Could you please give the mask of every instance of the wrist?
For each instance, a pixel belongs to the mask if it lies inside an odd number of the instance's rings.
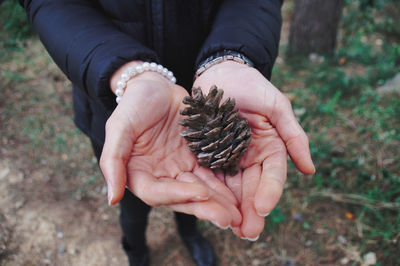
[[[116,90],[118,86],[117,84],[121,77],[122,73],[126,72],[128,68],[137,66],[143,64],[143,61],[142,61],[136,60],[138,61],[132,61],[127,63],[123,65],[111,76],[110,81],[110,88],[115,95]]]
[[[226,62],[234,62],[238,63],[252,67],[254,66],[253,62],[247,57],[243,54],[235,51],[229,50],[223,50],[215,53],[201,62],[200,62],[198,66],[195,74],[194,79],[195,80],[201,75],[205,72],[209,70],[209,69]]]
[[[168,81],[174,84],[176,83],[176,79],[171,71],[159,64],[152,62],[147,62],[141,63],[137,61],[133,61],[124,65],[114,73],[110,81],[110,87],[113,92],[116,96],[116,102],[119,103],[128,85],[128,83],[132,83],[132,80],[145,79],[150,80],[149,76],[155,78],[162,78],[166,82]],[[150,72],[157,76],[147,74]]]
[[[227,77],[231,77],[231,78],[239,76],[242,76],[243,72],[247,73],[248,70],[255,69],[248,65],[247,65],[237,62],[228,60],[212,66],[203,72],[201,76],[197,78],[195,82],[203,80],[212,80],[216,82],[220,80],[226,80]],[[224,84],[220,84],[221,88]]]

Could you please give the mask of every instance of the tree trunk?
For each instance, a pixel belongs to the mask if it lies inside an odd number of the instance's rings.
[[[294,13],[290,27],[289,44],[289,53],[294,55],[299,54],[307,55],[311,53],[315,53],[326,54],[333,53],[336,43],[336,39],[339,21],[341,16],[344,0],[296,0],[295,4]]]

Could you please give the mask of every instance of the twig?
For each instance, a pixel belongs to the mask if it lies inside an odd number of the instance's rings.
[[[400,203],[392,202],[386,202],[376,201],[372,200],[360,195],[354,194],[335,193],[329,190],[319,191],[314,190],[311,192],[311,196],[318,196],[328,198],[336,202],[348,203],[351,204],[358,205],[362,205],[368,207],[372,209],[381,209],[400,210]]]

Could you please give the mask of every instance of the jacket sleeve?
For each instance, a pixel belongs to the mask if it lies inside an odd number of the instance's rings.
[[[115,107],[114,96],[109,87],[109,78],[123,63],[134,60],[145,60],[158,61],[156,53],[128,35],[118,30],[111,20],[100,11],[96,5],[96,1],[84,0],[20,0],[27,13],[29,20],[46,48],[56,63],[71,81],[80,88],[84,90],[88,95],[101,103],[108,109]]]
[[[196,61],[197,66],[204,60],[215,53],[224,50],[233,50],[241,53],[248,57],[254,64],[254,65],[265,77],[269,79],[271,75],[273,65],[278,53],[281,25],[282,25],[281,10],[282,0],[224,0],[221,4],[215,18],[212,28],[201,49]]]

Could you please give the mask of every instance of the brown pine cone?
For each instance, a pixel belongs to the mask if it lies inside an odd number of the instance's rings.
[[[189,149],[196,155],[200,165],[216,170],[222,170],[225,174],[233,175],[238,172],[238,164],[241,157],[245,152],[250,142],[251,134],[247,119],[239,117],[238,110],[234,111],[235,101],[233,98],[228,98],[219,106],[224,92],[213,85],[205,98],[200,88],[193,88],[192,93],[193,97],[187,96],[183,98],[183,103],[190,106],[180,111],[181,115],[185,115],[189,117],[180,121],[181,125],[188,128],[180,134],[188,141]]]

